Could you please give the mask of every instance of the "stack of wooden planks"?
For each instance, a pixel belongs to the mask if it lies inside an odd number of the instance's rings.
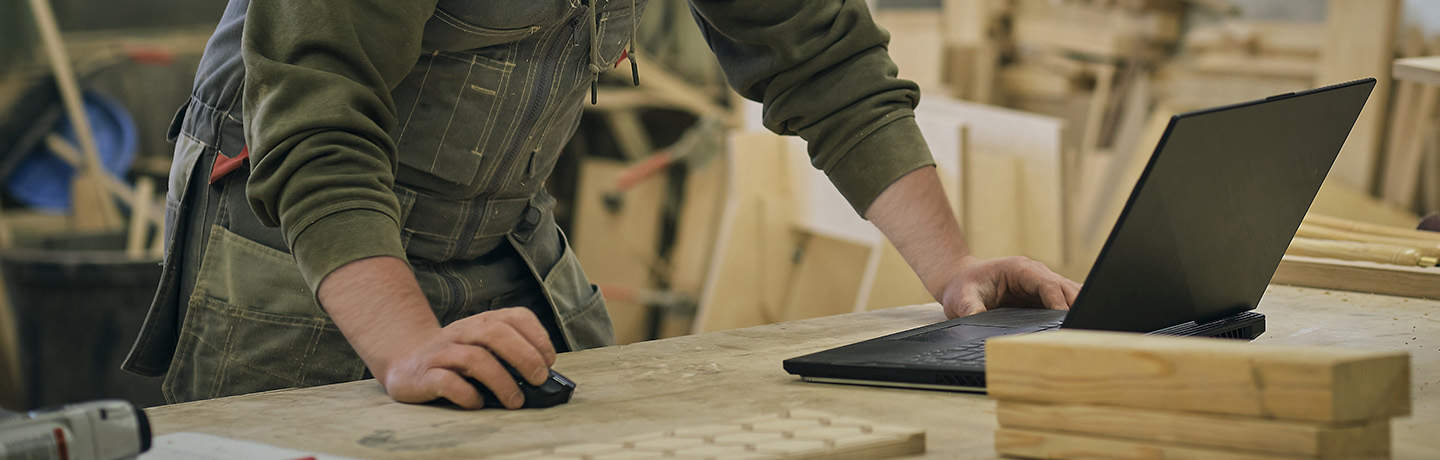
[[[1326,26],[1320,23],[1271,22],[1227,20],[1195,27],[1188,32],[1178,55],[1162,67],[1157,86],[1157,96],[1173,109],[1186,111],[1257,99],[1312,87],[1321,58]]]
[[[987,342],[987,376],[990,395],[998,401],[995,449],[1004,456],[1045,459],[1166,458],[1256,459],[1265,458],[1390,458],[1390,419],[1411,414],[1410,361],[1406,352],[1364,351],[1331,347],[1258,345],[1226,339],[1188,338],[1091,331],[1058,331],[999,338]]]
[[[1123,111],[1129,107],[1125,102],[1137,80],[1148,79],[1150,70],[1169,54],[1179,38],[1184,11],[1183,2],[1167,0],[1126,2],[1085,1],[1015,0],[1012,12],[1012,49],[1006,64],[1000,71],[999,102],[1010,107],[1062,117],[1074,128],[1067,133],[1066,144],[1085,154],[1112,147]]]

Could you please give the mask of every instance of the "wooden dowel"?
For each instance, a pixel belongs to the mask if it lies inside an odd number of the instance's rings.
[[[1305,224],[1349,232],[1387,237],[1400,238],[1433,244],[1440,244],[1440,232],[1426,231],[1357,221],[1312,213],[1307,215],[1304,219]]]
[[[1429,241],[1345,231],[1316,225],[1308,223],[1302,223],[1296,235],[1301,237],[1380,244],[1413,248],[1421,252],[1423,256],[1440,258],[1440,243]]]
[[[152,201],[151,197],[154,193],[154,180],[147,176],[143,176],[138,179],[134,192],[134,197],[129,224],[126,248],[126,254],[133,258],[143,258],[146,253],[147,231],[151,228],[148,224]]]
[[[1422,255],[1421,251],[1411,248],[1384,244],[1326,240],[1302,237],[1295,237],[1285,254],[1314,257],[1323,257],[1346,260],[1375,262],[1395,265],[1410,266],[1434,267],[1440,259]]]
[[[79,140],[85,166],[78,168],[72,186],[76,193],[73,197],[76,206],[72,206],[77,227],[89,230],[120,228],[123,224],[115,203],[104,194],[102,177],[107,175],[104,171],[89,121],[85,114],[81,92],[68,55],[63,45],[58,26],[48,0],[28,0],[44,45],[66,112]],[[96,182],[100,187],[86,184],[87,181]],[[92,207],[78,206],[84,204]]]

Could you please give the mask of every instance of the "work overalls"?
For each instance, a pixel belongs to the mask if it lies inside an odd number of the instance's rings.
[[[400,152],[394,192],[401,206],[403,245],[423,291],[442,325],[491,309],[518,306],[530,307],[543,321],[559,351],[611,345],[614,336],[602,296],[587,279],[553,217],[554,200],[543,187],[563,146],[575,130],[595,76],[596,60],[615,64],[621,57],[644,2],[593,0],[498,2],[443,0],[427,24],[417,65],[392,93],[402,123],[391,134]],[[124,367],[136,373],[164,377],[163,392],[170,403],[275,389],[352,381],[370,376],[364,364],[316,301],[288,250],[280,228],[262,226],[244,197],[248,171],[240,99],[243,70],[239,50],[247,1],[231,1],[198,69],[195,91],[172,125],[170,134],[176,143],[166,207],[166,251],[162,280],[143,329]],[[591,39],[597,39],[598,55],[591,54]]]

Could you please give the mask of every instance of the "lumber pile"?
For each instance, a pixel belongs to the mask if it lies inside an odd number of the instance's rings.
[[[1157,97],[1166,101],[1171,108],[1186,111],[1251,100],[1313,87],[1324,41],[1324,24],[1311,23],[1262,22],[1231,20],[1196,27],[1188,33],[1178,55],[1161,68],[1157,86]]]
[[[995,445],[1000,454],[1013,457],[1049,459],[1084,458],[1205,458],[1228,459],[1292,458],[1388,458],[1390,454],[1390,419],[1411,414],[1409,353],[1402,352],[1364,351],[1332,347],[1260,345],[1223,339],[1169,337],[1094,331],[1058,331],[999,338],[987,342],[987,376],[990,395],[998,400]]]

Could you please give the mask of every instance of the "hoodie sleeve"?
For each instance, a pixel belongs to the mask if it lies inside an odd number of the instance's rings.
[[[400,234],[399,205],[391,189],[398,160],[395,143],[388,134],[398,121],[390,93],[417,61],[424,24],[434,11],[436,0],[250,0],[241,43],[245,70],[243,96],[244,120],[252,170],[246,189],[250,203],[263,224],[280,226],[312,293],[330,272],[351,261],[376,256],[404,257]]]
[[[897,77],[899,71],[887,53],[889,35],[874,22],[864,0],[690,0],[703,34],[722,64],[729,82],[742,96],[764,104],[763,125],[781,135],[798,135],[807,141],[812,164],[823,171],[859,214],[863,216],[872,202],[889,185],[907,173],[934,163],[912,114],[920,96],[917,84]]]

